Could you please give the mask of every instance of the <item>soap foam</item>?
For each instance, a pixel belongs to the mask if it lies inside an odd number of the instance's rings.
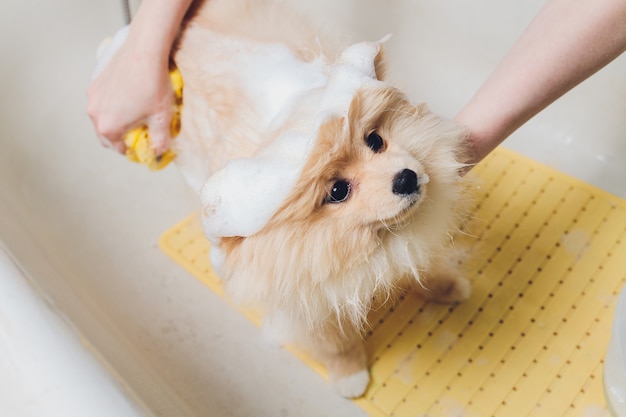
[[[256,157],[235,159],[230,161],[220,170],[208,179],[201,192],[201,196],[205,219],[204,224],[205,233],[211,238],[230,236],[249,236],[261,230],[270,219],[294,186],[306,160],[313,138],[301,133],[291,132],[281,136]]]

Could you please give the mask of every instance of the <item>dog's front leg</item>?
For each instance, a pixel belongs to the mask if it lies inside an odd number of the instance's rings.
[[[325,364],[331,382],[342,396],[349,398],[360,397],[365,391],[369,383],[369,373],[367,369],[367,361],[364,343],[361,333],[350,324],[344,323],[340,324],[335,318],[312,330],[309,335],[312,350],[315,356]]]

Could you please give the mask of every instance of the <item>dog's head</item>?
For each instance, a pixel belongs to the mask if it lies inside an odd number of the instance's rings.
[[[431,125],[436,120],[424,106],[412,106],[397,89],[382,86],[360,89],[353,98],[347,117],[336,118],[328,121],[320,127],[316,143],[298,183],[280,211],[275,216],[274,221],[283,221],[303,215],[308,219],[319,218],[327,222],[334,220],[342,224],[337,226],[338,231],[347,227],[375,230],[392,228],[409,218],[427,198],[432,175],[439,176],[432,172],[432,157],[441,157],[435,153],[436,141],[428,137],[436,126]]]

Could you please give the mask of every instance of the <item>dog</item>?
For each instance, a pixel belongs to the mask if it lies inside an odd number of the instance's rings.
[[[425,104],[413,104],[402,92],[385,81],[384,44],[388,39],[346,45],[321,31],[303,17],[282,4],[261,0],[215,0],[196,2],[186,18],[172,56],[185,82],[180,136],[172,142],[178,166],[192,188],[200,194],[204,230],[212,245],[210,258],[228,293],[236,302],[260,311],[270,332],[280,341],[294,344],[321,361],[341,396],[360,397],[368,387],[369,377],[363,337],[368,312],[381,300],[393,299],[408,288],[434,300],[449,303],[465,300],[470,295],[470,283],[451,263],[451,240],[465,214],[467,187],[462,173],[466,158],[463,143],[465,132],[461,127],[432,113]]]

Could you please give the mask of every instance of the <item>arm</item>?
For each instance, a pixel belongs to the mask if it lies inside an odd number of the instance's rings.
[[[124,133],[141,123],[147,123],[150,132],[151,144],[159,155],[167,149],[170,137],[169,128],[173,110],[173,96],[168,73],[169,56],[171,48],[183,18],[193,0],[143,0],[131,24],[128,39],[98,77],[91,84],[88,90],[88,98],[87,111],[103,144],[114,148],[123,153],[125,149],[123,139]]]
[[[457,121],[469,129],[468,146],[473,162],[478,162],[514,131],[554,101],[607,64],[626,50],[626,0],[548,0],[542,9],[492,74],[475,95],[456,117]]]

